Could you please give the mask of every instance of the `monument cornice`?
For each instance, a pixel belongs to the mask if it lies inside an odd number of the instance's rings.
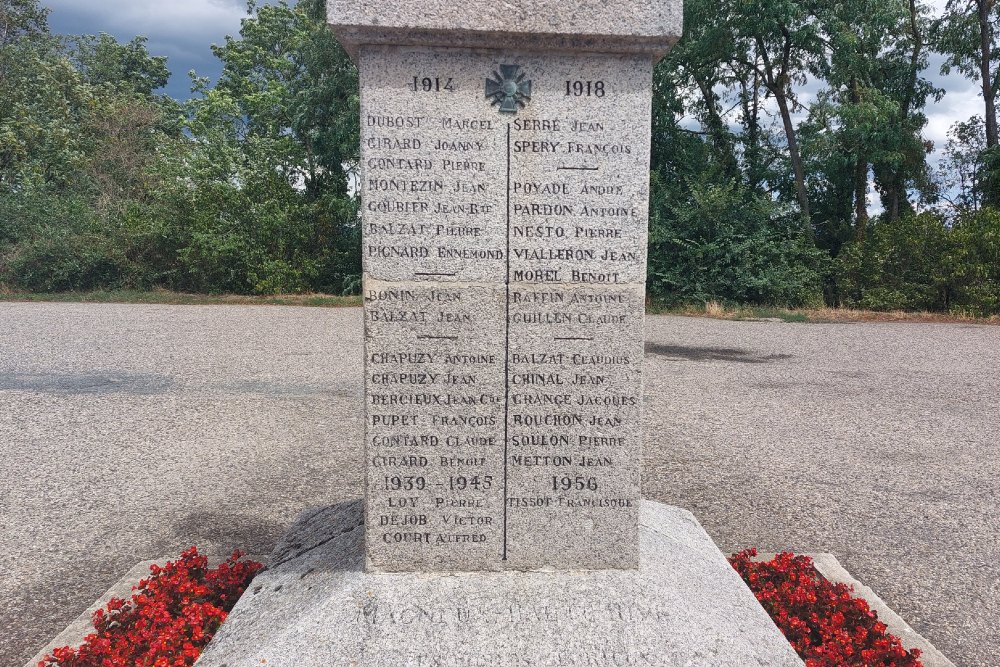
[[[520,0],[513,2],[474,0],[459,3],[452,0],[413,0],[380,7],[360,0],[328,0],[329,22],[334,32],[353,58],[357,58],[358,47],[365,44],[457,48],[483,48],[504,50],[559,51],[635,54],[644,54],[658,60],[677,42],[682,31],[682,8],[680,3],[644,0],[583,0],[576,2],[561,0]]]

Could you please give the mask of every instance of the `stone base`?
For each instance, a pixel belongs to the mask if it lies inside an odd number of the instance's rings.
[[[546,572],[485,574],[376,574],[363,572],[363,520],[360,502],[334,506],[303,517],[274,552],[269,569],[258,576],[200,659],[197,667],[292,667],[373,666],[396,667],[512,667],[648,665],[670,667],[802,666],[802,662],[690,512],[646,501],[641,508],[641,567],[638,571]]]

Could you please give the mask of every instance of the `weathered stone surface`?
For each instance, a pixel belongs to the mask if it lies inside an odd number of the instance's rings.
[[[259,575],[201,658],[197,667],[342,667],[516,667],[645,665],[661,667],[802,667],[800,660],[697,521],[685,511],[654,503],[642,503],[641,568],[633,571],[446,574],[365,574],[361,503],[330,507],[305,516],[273,554],[271,568]]]
[[[682,31],[682,3],[657,0],[573,0],[519,0],[515,2],[498,2],[491,0],[469,0],[459,3],[452,0],[426,0],[397,3],[388,12],[384,5],[366,0],[328,0],[329,20],[340,41],[355,55],[360,45],[384,44],[534,49],[663,54],[676,42]]]
[[[426,282],[385,283],[369,279],[366,284],[366,375],[368,551],[373,561],[388,570],[449,569],[490,570],[500,560],[504,501],[503,458],[505,395],[503,329],[505,289],[502,285],[482,283]]]
[[[651,60],[643,56],[568,55],[365,47],[359,61],[362,80],[362,180],[365,271],[372,279],[392,281],[506,282],[509,243],[510,282],[609,284],[645,284],[651,97]],[[502,79],[501,65],[517,66],[515,75],[530,83],[530,98],[520,98],[516,113],[503,114],[485,93],[487,79]]]
[[[636,286],[518,285],[510,291],[509,331],[518,348],[510,350],[504,386],[504,287],[489,285],[368,282],[366,373],[368,436],[368,551],[372,560],[385,570],[596,569],[602,567],[635,567],[638,561],[639,464],[641,433],[642,289]],[[503,560],[505,526],[508,540],[507,561]],[[508,466],[504,471],[505,417]]]
[[[365,275],[369,566],[385,571],[474,571],[627,568],[638,567],[638,525],[642,338],[647,235],[651,57],[642,55],[576,54],[364,46],[358,58],[362,83],[362,171]]]

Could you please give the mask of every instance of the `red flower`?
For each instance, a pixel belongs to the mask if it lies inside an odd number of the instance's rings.
[[[141,580],[129,601],[113,598],[104,608],[94,612],[93,623],[96,633],[87,636],[79,648],[64,647],[56,649],[39,663],[38,667],[190,667],[218,629],[251,580],[263,567],[260,563],[240,560],[244,554],[238,551],[217,568],[209,570],[207,558],[191,547],[177,560],[162,567],[151,565],[151,578]]]
[[[781,552],[770,562],[754,562],[757,552],[755,548],[730,556],[730,561],[808,667],[921,667],[919,650],[906,651],[897,637],[886,633],[886,627],[863,599],[853,597],[853,590],[844,584],[833,584],[821,577],[815,569],[810,558]]]

